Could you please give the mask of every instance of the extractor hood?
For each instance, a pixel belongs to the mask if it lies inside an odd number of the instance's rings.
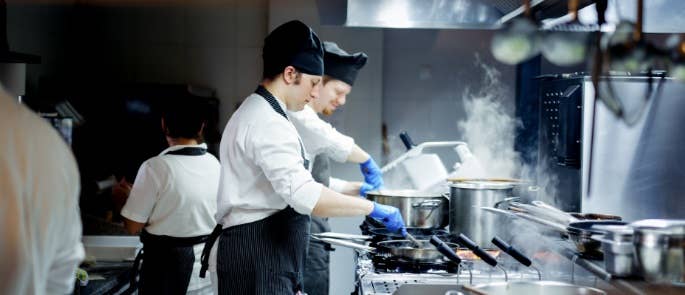
[[[321,25],[339,25],[351,27],[402,28],[446,28],[469,29],[497,29],[504,22],[523,13],[520,0],[318,0]],[[531,0],[532,12],[536,19],[559,17],[567,13],[567,0]],[[581,0],[581,8],[593,2],[589,0]]]

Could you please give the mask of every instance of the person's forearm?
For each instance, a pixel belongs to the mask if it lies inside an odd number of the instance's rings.
[[[317,203],[312,212],[312,215],[323,217],[359,216],[369,215],[373,209],[373,203],[367,200],[356,197],[341,194],[331,190],[323,186],[321,195]]]
[[[344,186],[341,187],[343,188],[339,192],[343,194],[353,196],[357,196],[359,195],[362,182],[345,182]]]
[[[362,163],[366,161],[370,158],[370,155],[363,150],[357,145],[355,144],[353,147],[351,152],[347,159],[347,162],[358,163]]]

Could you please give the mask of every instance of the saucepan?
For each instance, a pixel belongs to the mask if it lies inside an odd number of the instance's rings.
[[[387,253],[397,257],[414,261],[427,261],[436,260],[442,258],[443,254],[430,244],[428,240],[417,240],[419,246],[417,247],[412,241],[406,240],[393,240],[377,242],[374,247],[369,246],[368,243],[361,244],[358,242],[364,242],[373,238],[369,236],[350,235],[334,233],[320,233],[311,235],[314,239],[331,244],[350,248],[364,252],[379,253]],[[445,243],[455,254],[459,246],[454,243]]]
[[[446,256],[451,260],[458,263],[462,260],[480,260],[479,256],[466,248],[460,248],[458,244],[450,242],[444,242],[436,236],[431,236],[442,245],[445,247],[437,247],[434,243],[429,240],[421,239],[417,240],[419,246],[417,247],[412,241],[406,240],[395,240],[383,241],[375,243],[375,247],[370,246],[366,243],[360,244],[372,238],[371,236],[350,235],[335,233],[320,233],[318,234],[312,234],[312,238],[331,244],[351,248],[362,252],[377,253],[387,253],[393,256],[413,261],[433,261],[441,259]],[[500,250],[486,249],[487,257],[495,258],[500,254]]]

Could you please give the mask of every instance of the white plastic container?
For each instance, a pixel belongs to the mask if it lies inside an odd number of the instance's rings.
[[[106,236],[101,235],[97,236],[83,236],[82,241],[84,245],[87,258],[94,258],[98,261],[130,261],[134,260],[140,248],[142,248],[142,244],[138,236]]]

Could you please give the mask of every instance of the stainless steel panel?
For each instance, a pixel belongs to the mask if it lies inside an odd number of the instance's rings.
[[[685,134],[682,130],[685,125],[685,98],[685,84],[670,80],[664,81],[660,91],[645,106],[645,111],[635,125],[630,126],[615,115],[601,102],[593,103],[594,91],[590,81],[586,80],[584,84],[584,130],[582,180],[583,187],[582,212],[599,212],[621,216],[628,221],[650,218],[683,218],[685,214],[685,204],[682,200],[682,196],[685,191],[685,154],[682,149],[685,145]],[[639,101],[643,99],[647,84],[645,78],[612,78],[611,82],[618,98],[635,108],[640,107]],[[593,127],[595,132],[591,158],[587,157],[590,151],[589,134]],[[594,105],[596,108],[595,125],[591,124]],[[606,85],[607,80],[601,82]]]

